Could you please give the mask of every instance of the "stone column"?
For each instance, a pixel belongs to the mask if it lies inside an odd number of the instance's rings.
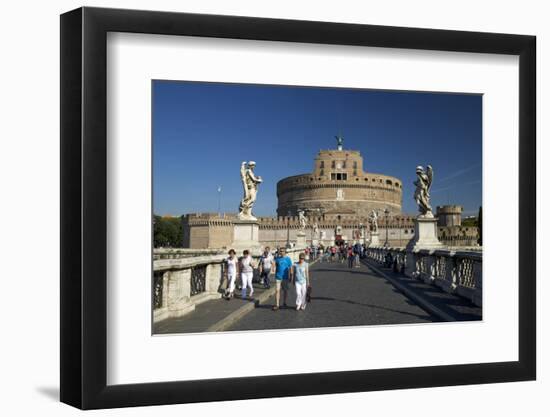
[[[306,234],[304,231],[300,231],[297,233],[296,240],[296,247],[299,248],[305,248],[307,245],[306,238]]]
[[[259,225],[258,221],[240,220],[233,221],[233,241],[231,246],[236,252],[238,256],[241,256],[243,250],[248,249],[252,256],[261,254],[261,246],[259,242]]]
[[[415,235],[406,248],[413,251],[423,249],[440,249],[445,246],[439,241],[438,236],[437,218],[419,216],[414,220],[415,226]]]
[[[480,307],[482,306],[482,287],[483,289],[482,280],[482,264],[481,260],[475,260],[473,266],[473,270],[475,286],[474,294],[472,298],[472,302],[476,305]]]
[[[375,246],[373,247],[380,246],[379,236],[379,232],[377,230],[376,232],[372,232],[371,235],[370,246]]]
[[[168,317],[176,317],[181,316],[195,309],[195,305],[190,301],[190,289],[191,269],[184,269],[186,270],[173,271],[169,272],[167,301]]]
[[[415,273],[416,275],[416,260],[417,256],[411,251],[407,251],[406,255],[406,260],[405,275],[411,278],[416,278]]]
[[[206,271],[206,292],[211,294],[215,294],[219,293],[220,288],[222,281],[222,264],[208,264]]]

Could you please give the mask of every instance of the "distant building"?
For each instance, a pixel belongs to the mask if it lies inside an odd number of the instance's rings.
[[[462,221],[462,217],[463,207],[459,205],[447,205],[443,206],[437,206],[436,211],[436,216],[438,219],[438,226],[445,227],[460,226]]]
[[[387,208],[394,214],[400,214],[402,206],[402,182],[397,178],[388,175],[372,173],[363,171],[363,158],[359,151],[340,149],[320,150],[315,160],[313,172],[284,178],[277,183],[277,193],[278,203],[277,212],[278,216],[297,215],[299,208],[313,213],[344,213],[366,218],[373,209],[383,211]]]
[[[285,245],[287,241],[294,242],[300,229],[297,210],[304,210],[308,219],[305,239],[309,242],[320,242],[326,245],[332,244],[338,235],[345,240],[355,241],[368,239],[370,226],[369,217],[372,210],[378,210],[379,239],[381,243],[387,242],[392,246],[405,246],[414,235],[414,219],[417,214],[402,214],[402,181],[396,177],[363,171],[363,158],[359,151],[343,149],[341,137],[337,149],[319,151],[311,173],[282,178],[277,184],[277,217],[258,217],[260,244],[273,247]],[[227,247],[231,244],[233,236],[233,222],[237,219],[236,214],[191,213],[182,216],[184,247],[197,249]],[[476,246],[478,228],[461,226],[462,207],[458,205],[438,206],[437,211],[440,240],[446,244],[455,246]],[[313,224],[317,224],[318,232],[314,235]],[[388,214],[383,213],[387,208]]]

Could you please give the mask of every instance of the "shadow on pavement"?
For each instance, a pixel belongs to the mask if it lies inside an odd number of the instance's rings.
[[[441,321],[437,318],[432,316],[427,313],[423,315],[416,314],[394,309],[389,308],[376,305],[356,302],[355,301],[338,299],[330,297],[312,297],[312,301],[320,301],[318,300],[326,301],[333,301],[362,306],[370,308],[392,312],[424,319],[427,317],[431,317],[435,320],[432,321]],[[411,305],[415,304],[411,303],[407,300]]]

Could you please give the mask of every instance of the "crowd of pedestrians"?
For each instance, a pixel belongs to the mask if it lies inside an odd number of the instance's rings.
[[[349,268],[360,268],[360,259],[366,256],[366,246],[359,243],[353,243],[339,242],[339,243],[325,248],[325,247],[320,246],[317,250],[320,262],[336,262],[345,263],[346,261]]]
[[[233,249],[229,250],[228,256],[225,260],[225,275],[227,286],[224,297],[228,300],[232,299],[236,288],[240,289],[242,299],[253,299],[254,289],[252,283],[255,268],[258,272],[259,282],[265,289],[271,288],[273,275],[275,286],[275,303],[272,308],[275,312],[282,307],[287,307],[288,294],[292,285],[294,285],[296,296],[296,310],[305,310],[311,294],[309,263],[317,259],[321,262],[334,262],[347,263],[348,268],[360,268],[360,258],[365,257],[366,247],[359,243],[350,243],[340,242],[332,246],[314,245],[306,248],[299,255],[297,262],[293,262],[286,252],[286,248],[280,247],[272,254],[270,247],[266,247],[256,263],[248,250],[244,250],[241,257],[237,257]],[[240,279],[239,285],[237,288],[237,280]]]
[[[287,254],[286,249],[282,247],[272,254],[270,248],[266,246],[256,265],[248,250],[244,250],[241,257],[237,258],[236,253],[233,249],[229,250],[228,256],[225,260],[225,275],[227,287],[224,297],[228,300],[232,299],[236,288],[237,278],[240,278],[241,299],[252,299],[254,292],[252,281],[254,274],[254,268],[258,270],[261,285],[266,289],[271,288],[271,275],[273,275],[276,288],[274,311],[278,311],[281,306],[287,307],[287,300],[290,287],[293,283],[296,293],[296,310],[305,310],[308,299],[308,295],[311,291],[308,260],[312,257],[312,249],[308,248],[300,254],[297,262],[293,262]]]

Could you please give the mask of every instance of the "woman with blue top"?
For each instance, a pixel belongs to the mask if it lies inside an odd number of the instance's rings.
[[[296,292],[296,310],[305,310],[306,306],[306,298],[307,290],[309,283],[309,271],[308,264],[305,260],[305,254],[301,253],[299,256],[299,261],[294,264],[293,269],[293,276],[295,284]]]

